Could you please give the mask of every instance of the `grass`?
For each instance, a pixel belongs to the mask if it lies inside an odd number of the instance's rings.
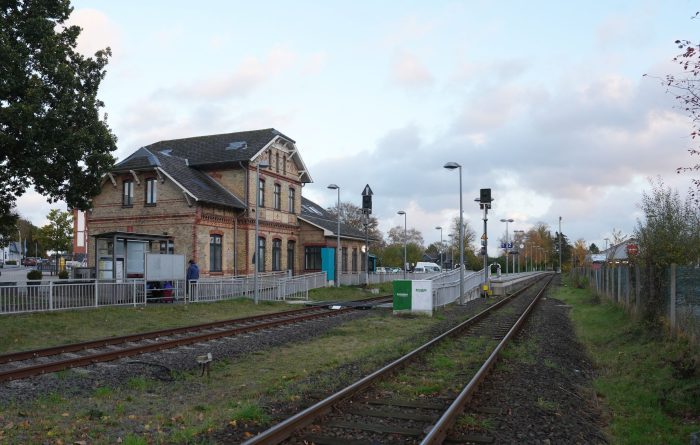
[[[692,432],[700,431],[700,373],[697,368],[692,375],[685,374],[685,378],[679,376],[677,361],[685,357],[699,357],[699,351],[682,338],[670,338],[656,328],[650,328],[628,316],[621,308],[594,296],[589,290],[562,286],[554,297],[560,299],[573,306],[572,317],[579,337],[598,368],[598,375],[594,384],[599,397],[607,406],[609,413],[609,432],[614,443],[621,444],[661,443],[666,444],[688,444]]]
[[[323,335],[304,342],[298,342],[272,348],[268,351],[239,356],[212,366],[211,378],[200,377],[198,369],[171,383],[135,377],[120,387],[99,387],[84,396],[67,396],[49,395],[34,401],[16,401],[10,406],[0,406],[0,428],[12,424],[12,428],[5,429],[0,436],[11,443],[44,443],[47,439],[47,430],[51,430],[51,439],[71,443],[81,439],[81,434],[86,433],[91,437],[90,443],[116,443],[119,437],[123,443],[205,443],[207,433],[228,425],[237,425],[242,428],[252,424],[269,422],[270,415],[266,407],[278,402],[293,402],[304,398],[299,395],[330,390],[348,378],[348,372],[365,374],[425,341],[429,335],[425,333],[438,320],[428,317],[394,317],[388,312],[378,312],[368,317],[343,324]],[[42,419],[20,428],[19,411],[28,419]],[[445,368],[451,368],[449,362],[437,359]],[[421,391],[432,391],[428,381]]]
[[[227,319],[293,309],[297,307],[281,302],[261,302],[257,305],[247,298],[210,303],[162,305],[156,304],[138,307],[108,307],[96,309],[64,311],[31,314],[3,315],[0,325],[0,354],[116,336]],[[310,298],[314,300],[349,300],[366,298],[371,295],[360,288],[343,286],[339,288],[321,288],[310,291]]]

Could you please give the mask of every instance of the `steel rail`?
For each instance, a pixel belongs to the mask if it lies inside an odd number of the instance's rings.
[[[471,380],[464,388],[436,423],[421,441],[421,445],[431,445],[442,444],[448,433],[463,410],[465,405],[469,401],[495,364],[501,351],[506,345],[517,333],[529,317],[533,309],[548,286],[554,277],[550,277],[548,281],[538,293],[508,332],[496,347]]]
[[[167,340],[155,343],[99,353],[90,355],[41,364],[0,372],[0,382],[30,377],[51,372],[55,372],[74,367],[84,366],[100,362],[112,361],[122,358],[165,349],[169,349],[181,346],[254,331],[267,329],[279,326],[325,317],[330,317],[352,311],[354,308],[344,308],[337,310],[329,310],[303,315],[297,317],[280,319],[258,324],[239,326],[226,330],[202,334],[183,338]]]
[[[293,432],[312,423],[314,419],[331,411],[332,407],[340,402],[349,398],[367,388],[380,378],[396,370],[401,366],[423,353],[445,339],[456,335],[466,328],[481,320],[535,284],[538,280],[521,289],[447,331],[378,370],[366,376],[354,383],[266,430],[242,443],[242,445],[277,444],[290,437]]]
[[[179,334],[193,332],[221,327],[227,325],[254,322],[261,320],[307,312],[313,312],[323,310],[322,306],[309,307],[238,318],[181,327],[176,327],[116,337],[105,338],[94,340],[31,350],[22,351],[0,355],[0,365],[12,362],[73,352],[150,339]],[[388,297],[374,297],[355,301],[364,302],[383,299]]]

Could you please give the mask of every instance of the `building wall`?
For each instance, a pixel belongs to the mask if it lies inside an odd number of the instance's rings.
[[[201,276],[219,275],[250,274],[254,272],[253,255],[255,248],[255,213],[257,192],[256,163],[207,171],[209,176],[224,186],[248,206],[248,210],[238,210],[200,203],[189,205],[181,188],[164,176],[164,182],[159,182],[156,206],[145,205],[145,180],[156,176],[155,172],[136,172],[141,184],[134,183],[134,204],[128,207],[122,206],[123,181],[135,179],[129,174],[115,176],[116,186],[106,180],[99,195],[93,199],[93,210],[87,214],[89,247],[88,259],[90,266],[94,266],[94,235],[114,231],[173,236],[174,252],[195,260],[199,266]],[[304,273],[304,246],[335,246],[336,236],[325,238],[323,230],[300,221],[302,188],[300,173],[285,146],[271,145],[256,161],[264,160],[270,164],[270,168],[260,170],[260,178],[265,181],[265,205],[259,208],[259,236],[265,239],[265,271],[272,271],[273,239],[281,240],[280,270],[290,270],[287,249],[289,241],[295,242],[293,273]],[[222,239],[222,272],[211,272],[210,241],[212,235],[220,235]],[[280,209],[274,209],[274,184],[280,184]],[[350,253],[354,247],[360,252],[362,241],[343,241],[343,246],[348,246]],[[289,208],[289,188],[295,191],[293,209]]]
[[[193,227],[197,217],[197,206],[189,206],[181,189],[166,177],[157,183],[157,197],[155,206],[145,205],[145,180],[156,175],[137,173],[141,185],[134,184],[134,204],[129,207],[122,206],[123,180],[134,180],[132,175],[115,175],[116,187],[108,178],[103,184],[101,193],[93,198],[91,211],[87,212],[88,248],[88,265],[94,268],[95,256],[94,235],[116,231],[173,236],[175,240],[175,253],[184,254],[189,258],[196,255]]]

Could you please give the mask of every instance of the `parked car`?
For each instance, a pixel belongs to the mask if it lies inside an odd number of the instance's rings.
[[[389,272],[389,268],[383,267],[377,267],[376,269],[376,273],[379,274],[384,274]]]
[[[398,273],[402,272],[402,269],[397,267],[393,267],[395,268],[391,268],[391,273]]]
[[[22,261],[22,265],[26,267],[36,266],[37,262],[37,259],[33,257],[25,257]]]

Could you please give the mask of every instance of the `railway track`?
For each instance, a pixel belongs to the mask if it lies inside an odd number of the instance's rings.
[[[426,444],[441,444],[449,435],[452,427],[481,382],[495,363],[500,351],[517,332],[551,281],[551,275],[537,281],[386,366],[246,441],[244,445],[285,443],[350,445],[371,443]],[[448,437],[457,443],[471,443],[487,440],[488,438]]]
[[[47,373],[119,359],[155,351],[163,350],[256,331],[327,317],[337,316],[352,311],[354,307],[346,307],[338,309],[329,309],[328,305],[324,305],[241,318],[233,319],[122,336],[0,355],[0,382],[27,378]],[[391,301],[391,297],[383,296],[354,301],[365,305]]]

